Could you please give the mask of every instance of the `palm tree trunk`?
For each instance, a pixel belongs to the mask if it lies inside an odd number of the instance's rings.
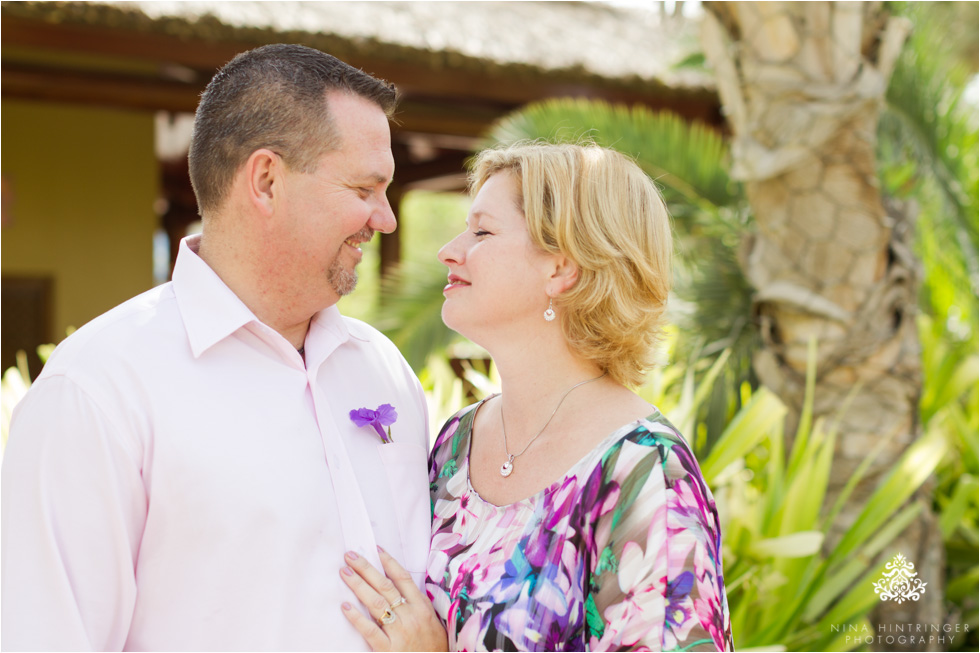
[[[887,440],[841,517],[836,537],[853,521],[878,481],[919,434],[918,403],[921,387],[921,368],[916,327],[916,261],[910,250],[911,211],[883,205],[876,173],[876,127],[891,72],[909,29],[907,21],[886,15],[879,3],[841,2],[707,2],[702,43],[715,72],[721,98],[733,133],[733,177],[743,181],[758,229],[744,245],[742,264],[756,291],[755,304],[764,345],[753,361],[760,380],[784,400],[797,421],[803,401],[809,339],[817,338],[818,350],[814,415],[836,419],[844,405],[830,493],[835,496],[871,449]],[[875,616],[880,624],[942,624],[943,568],[942,544],[926,492],[913,500],[926,502],[921,518],[904,533],[894,548],[912,562],[929,589],[919,602],[881,602]]]

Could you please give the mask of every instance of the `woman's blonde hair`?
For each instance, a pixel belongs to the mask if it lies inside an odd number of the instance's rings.
[[[603,368],[613,379],[632,387],[641,384],[644,373],[652,366],[671,283],[672,238],[668,210],[652,180],[628,156],[596,145],[550,144],[535,142],[485,150],[478,155],[471,170],[471,191],[475,194],[492,175],[507,171],[513,174],[519,188],[520,202],[531,240],[544,251],[565,256],[578,266],[579,278],[570,289],[553,299],[561,317],[561,327],[573,352]]]

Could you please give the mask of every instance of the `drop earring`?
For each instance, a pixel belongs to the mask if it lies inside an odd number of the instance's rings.
[[[544,311],[543,316],[546,321],[550,322],[554,320],[556,316],[556,314],[553,308],[553,300],[549,298],[549,307]]]

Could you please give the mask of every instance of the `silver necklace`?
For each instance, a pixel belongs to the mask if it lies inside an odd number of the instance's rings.
[[[580,382],[573,386],[562,396],[553,412],[545,424],[520,452],[515,454],[510,454],[507,445],[507,439],[505,422],[501,403],[500,413],[504,447],[507,459],[501,466],[499,471],[502,477],[508,477],[513,473],[515,459],[523,454],[544,431],[557,413],[565,398],[576,388],[604,377],[606,375],[605,371],[602,375]]]

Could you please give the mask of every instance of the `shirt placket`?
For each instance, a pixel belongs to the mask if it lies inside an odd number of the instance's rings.
[[[318,380],[322,364],[307,370],[308,387],[312,395],[315,415],[336,500],[346,549],[358,553],[378,569],[382,569],[373,528],[360,485],[337,421]]]

